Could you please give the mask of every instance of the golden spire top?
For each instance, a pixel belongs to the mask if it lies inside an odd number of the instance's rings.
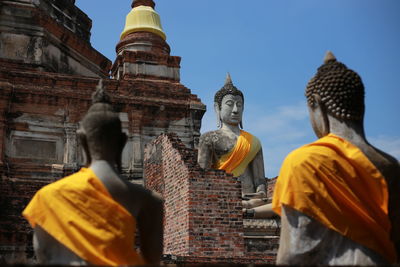
[[[126,18],[125,28],[121,34],[120,39],[122,39],[127,35],[134,32],[144,31],[145,32],[150,32],[155,34],[166,40],[166,36],[162,28],[159,14],[154,10],[155,3],[151,0],[134,0],[132,4],[133,9],[129,13]]]

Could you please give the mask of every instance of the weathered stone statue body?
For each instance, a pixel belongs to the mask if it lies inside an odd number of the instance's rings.
[[[248,209],[267,204],[265,177],[263,157],[261,145],[258,138],[240,129],[244,105],[244,98],[242,92],[237,89],[233,84],[228,74],[224,87],[216,93],[214,101],[214,107],[217,117],[219,130],[207,132],[200,137],[198,159],[199,165],[203,168],[211,168],[222,169],[240,179],[242,186],[242,195],[245,200],[243,203],[245,214]],[[269,217],[273,215],[270,205],[266,205],[260,214],[252,210],[252,214],[256,216],[262,214],[263,217]]]
[[[104,92],[101,82],[93,97],[93,104],[82,121],[78,132],[86,157],[89,166],[70,176],[64,178],[43,188],[36,194],[23,213],[34,229],[34,237],[33,241],[35,253],[40,264],[69,265],[129,265],[158,264],[162,253],[162,225],[163,213],[162,200],[151,192],[139,185],[132,184],[120,177],[119,172],[121,165],[121,154],[126,141],[126,136],[121,129],[121,123],[118,114],[114,112],[110,104],[108,95]],[[141,255],[136,252],[134,241],[136,226],[140,234]]]
[[[285,159],[275,187],[273,203],[274,210],[281,215],[282,226],[277,264],[368,265],[394,263],[400,254],[400,167],[396,159],[374,147],[366,140],[363,126],[364,104],[364,87],[359,76],[341,63],[329,52],[314,78],[310,80],[306,92],[312,126],[319,140],[295,150]]]
[[[202,168],[210,168],[224,155],[225,155],[234,148],[240,135],[240,130],[236,131],[225,125],[221,129],[203,134],[200,139],[199,159],[199,163]],[[244,173],[239,176],[242,184],[242,193],[243,197],[252,197],[254,196],[265,197],[265,177],[262,150],[261,148],[254,158],[249,164],[245,170]],[[229,95],[223,98],[227,100],[232,97]]]

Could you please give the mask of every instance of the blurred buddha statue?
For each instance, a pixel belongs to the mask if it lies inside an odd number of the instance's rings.
[[[39,264],[50,265],[101,265],[105,266],[159,264],[162,251],[162,236],[163,204],[161,198],[140,185],[133,184],[120,177],[121,156],[127,137],[122,131],[118,113],[114,112],[108,95],[100,82],[96,91],[93,96],[93,103],[81,122],[78,134],[85,152],[88,166],[73,174],[44,187],[38,191],[23,212],[23,215],[34,229],[33,243],[36,256]],[[140,253],[136,251],[135,243],[136,229],[138,229],[140,240]]]
[[[311,123],[318,140],[310,144],[301,147],[291,152],[284,161],[274,189],[273,204],[274,211],[281,215],[282,226],[277,260],[277,264],[292,265],[381,265],[398,263],[400,248],[400,167],[396,159],[371,145],[366,138],[363,125],[364,109],[364,86],[359,75],[336,60],[333,54],[328,51],[323,64],[318,69],[317,73],[309,82],[306,89],[306,94]]]

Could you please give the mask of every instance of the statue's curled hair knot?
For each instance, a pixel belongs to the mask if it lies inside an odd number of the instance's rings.
[[[313,95],[319,95],[328,112],[333,116],[339,119],[354,120],[360,120],[363,118],[365,109],[364,102],[364,86],[360,76],[352,70],[347,68],[343,63],[337,61],[331,52],[328,52],[324,64],[319,67],[315,76],[308,83],[305,94],[307,98],[308,105],[312,107],[316,104]]]

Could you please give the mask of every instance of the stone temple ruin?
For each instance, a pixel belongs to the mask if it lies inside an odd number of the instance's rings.
[[[160,25],[156,24],[151,28],[134,25],[125,29],[116,47],[117,57],[113,63],[93,48],[90,43],[91,19],[76,6],[74,0],[9,0],[0,2],[0,173],[0,206],[2,213],[0,220],[0,260],[9,263],[32,262],[33,254],[31,228],[21,215],[22,210],[36,191],[43,186],[78,170],[83,164],[76,132],[80,120],[91,104],[91,95],[101,77],[123,122],[123,129],[128,135],[128,141],[123,154],[123,176],[132,182],[140,183],[162,194],[165,200],[164,262],[176,263],[204,262],[219,263],[274,263],[278,244],[279,222],[275,220],[243,219],[240,194],[240,182],[223,171],[200,169],[196,161],[196,147],[200,134],[201,120],[206,109],[202,101],[179,81],[180,57],[170,55],[170,48]],[[153,0],[135,0],[131,7],[145,6],[150,7],[149,15],[159,20]],[[274,181],[270,180],[268,186],[270,198]]]

